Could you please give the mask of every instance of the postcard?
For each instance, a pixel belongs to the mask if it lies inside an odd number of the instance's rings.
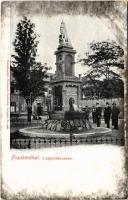
[[[127,43],[127,1],[2,1],[1,6],[1,71],[0,75],[1,83],[1,100],[0,104],[1,116],[2,161],[1,186],[1,199],[11,200],[72,199],[128,199],[128,142],[127,138],[128,122],[128,109],[127,100],[128,92]]]

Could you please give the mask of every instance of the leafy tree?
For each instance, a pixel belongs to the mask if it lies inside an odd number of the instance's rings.
[[[100,80],[94,79],[93,76],[92,76],[89,74],[88,74],[82,78],[82,92],[84,95],[86,97],[90,99],[91,97],[91,99],[95,98],[99,98],[100,96],[101,89],[102,85],[102,81]]]
[[[45,84],[44,79],[48,77],[47,72],[49,68],[45,65],[42,65],[39,61],[38,63],[36,59],[37,57],[37,49],[38,43],[37,38],[40,36],[35,33],[35,26],[27,17],[23,17],[23,19],[17,24],[16,35],[14,42],[13,42],[15,54],[11,56],[12,60],[11,63],[11,67],[15,81],[15,88],[19,90],[21,94],[26,100],[27,106],[29,102],[30,103],[32,104],[32,103],[35,99],[37,97],[44,94],[45,88]],[[13,83],[13,87],[14,85],[14,81]]]
[[[95,92],[99,97],[109,98],[112,97],[123,97],[123,82],[119,74],[116,73],[116,69],[121,70],[124,68],[124,52],[122,48],[113,41],[111,42],[104,41],[102,42],[92,42],[90,45],[90,49],[91,51],[87,53],[87,58],[80,59],[80,62],[83,62],[84,65],[88,65],[90,69],[87,75],[84,77],[83,86],[87,86],[87,89],[91,89],[93,84],[93,96]]]

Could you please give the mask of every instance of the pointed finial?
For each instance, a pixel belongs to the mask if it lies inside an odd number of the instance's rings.
[[[66,28],[66,26],[63,20],[62,21],[60,26],[60,30],[59,41],[60,46],[64,45],[71,46],[72,46],[69,39]]]

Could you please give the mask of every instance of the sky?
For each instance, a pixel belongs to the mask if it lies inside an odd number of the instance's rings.
[[[52,15],[46,15],[45,13],[41,12],[37,14],[32,15],[32,11],[25,15],[34,23],[35,23],[35,32],[41,36],[38,38],[39,42],[38,49],[38,60],[42,62],[43,63],[41,64],[46,63],[53,68],[50,72],[55,72],[56,68],[55,64],[56,60],[54,53],[56,50],[59,44],[59,40],[60,26],[62,20],[65,22],[67,30],[68,35],[70,39],[71,43],[73,47],[77,52],[76,57],[76,61],[77,61],[79,57],[84,57],[85,55],[89,50],[89,44],[94,40],[98,42],[101,41],[112,40],[117,41],[117,39],[116,32],[111,29],[110,23],[106,17],[102,16],[93,15],[85,14],[86,15],[81,14],[77,14],[73,15],[69,13],[67,14],[59,14],[51,16]],[[12,42],[14,41],[16,28],[17,23],[18,23],[24,14],[24,11],[23,13],[21,12],[17,14],[17,11],[15,7],[11,7],[11,51],[13,54],[13,47]],[[86,66],[81,65],[80,63],[76,63],[75,68],[75,73],[76,75],[81,74],[83,75],[88,69],[88,67]]]

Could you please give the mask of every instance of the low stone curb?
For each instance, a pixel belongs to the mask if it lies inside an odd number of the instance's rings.
[[[40,129],[43,127],[41,126],[36,127],[38,126],[34,127],[32,127],[20,129],[19,132],[22,135],[30,137],[35,137],[50,138],[68,138],[70,137],[70,133],[63,133],[59,132],[61,133],[57,132],[55,133],[54,131],[46,130],[47,133],[41,133],[34,131],[36,132],[32,131],[29,130],[33,129]],[[93,137],[100,136],[105,136],[106,134],[110,134],[111,137],[112,130],[107,128],[98,127],[93,130],[99,130],[99,132],[95,132],[95,131],[87,133],[88,132],[84,133],[72,133],[72,134],[75,138],[79,138],[83,137],[81,138],[86,137],[84,138],[91,136],[89,137],[95,136]]]

